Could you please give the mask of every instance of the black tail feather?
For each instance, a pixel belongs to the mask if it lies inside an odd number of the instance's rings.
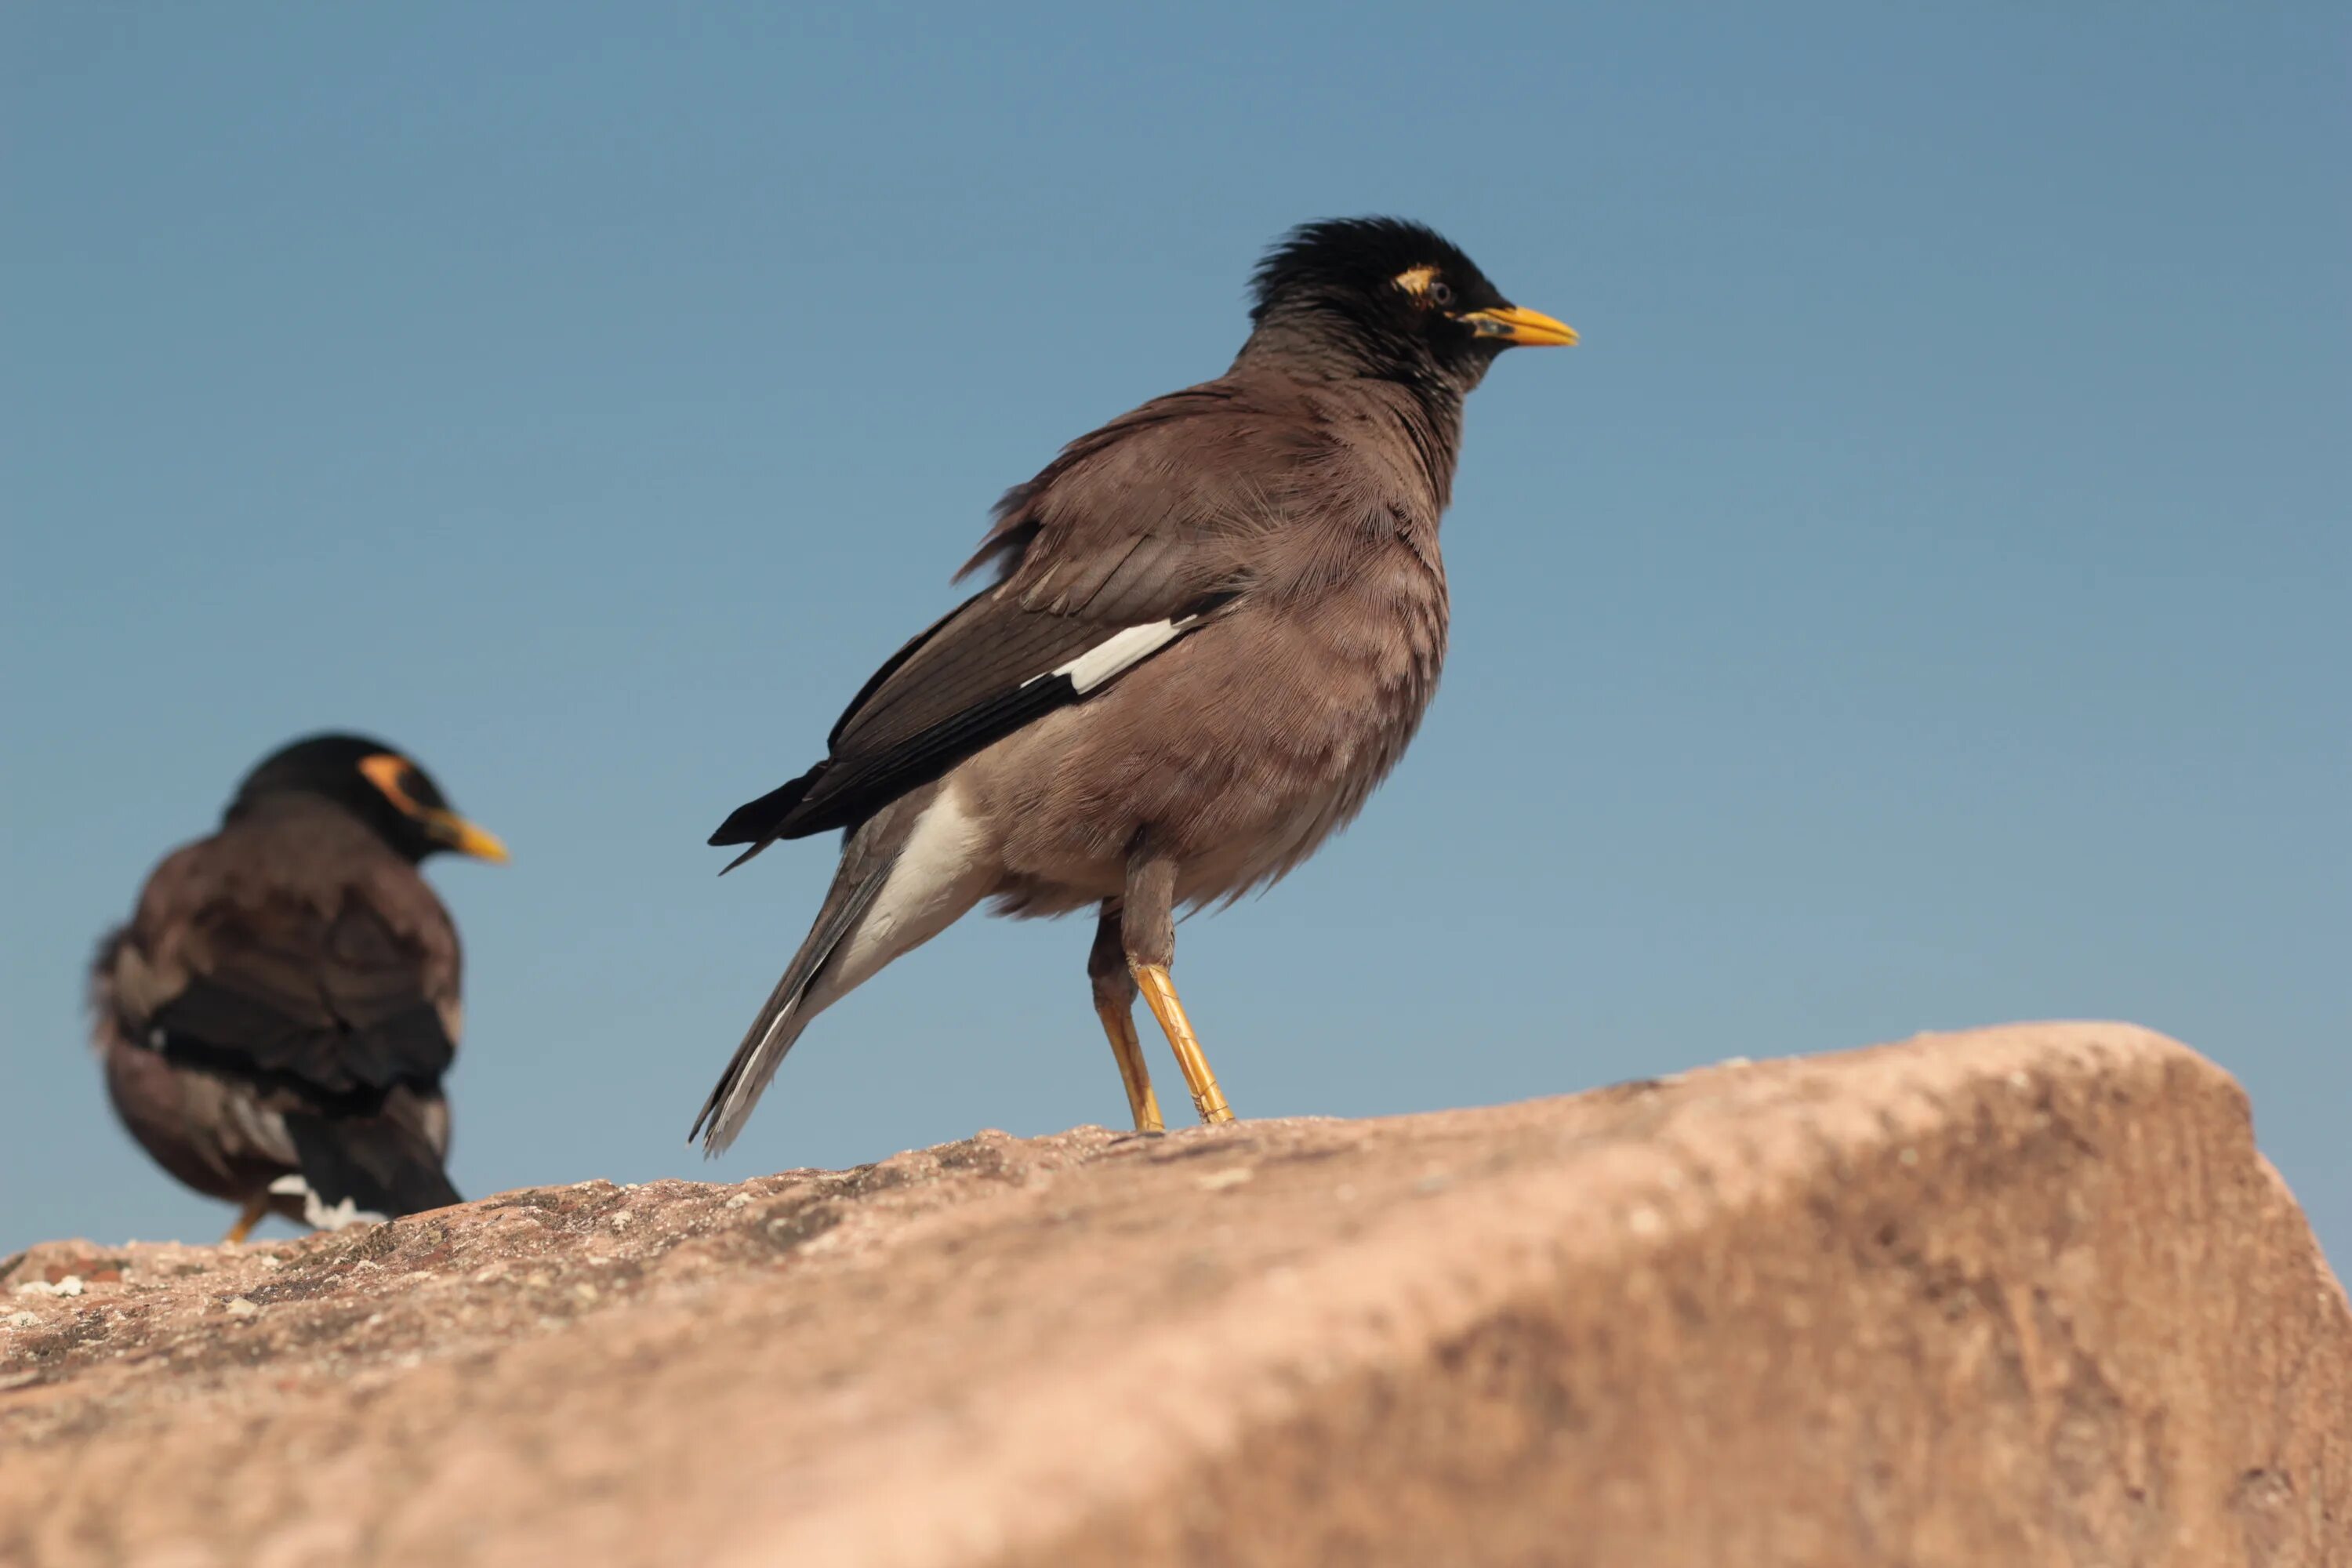
[[[463,1202],[444,1171],[441,1156],[418,1130],[389,1115],[356,1119],[289,1112],[282,1118],[294,1144],[302,1179],[329,1209],[349,1199],[356,1209],[392,1218]]]

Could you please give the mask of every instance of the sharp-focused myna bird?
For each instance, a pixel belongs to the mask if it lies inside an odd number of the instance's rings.
[[[732,1141],[787,1050],[817,1013],[989,897],[1007,914],[1100,910],[1087,973],[1139,1130],[1162,1126],[1131,1016],[1139,988],[1170,1041],[1204,1121],[1233,1116],[1171,979],[1175,907],[1231,899],[1285,875],[1353,816],[1402,754],[1433,692],[1446,645],[1449,605],[1437,538],[1460,447],[1464,400],[1506,348],[1575,342],[1562,322],[1510,303],[1463,252],[1424,226],[1375,217],[1313,223],[1290,233],[1257,267],[1251,333],[1223,376],[1147,404],[1070,444],[1039,475],[1008,492],[964,574],[992,567],[995,580],[898,649],[852,700],[815,767],[731,814],[709,842],[747,846],[736,865],[779,839],[845,829],[838,871],[814,924],[709,1096],[694,1128],[713,1153]]]
[[[242,1205],[228,1239],[240,1241],[268,1211],[328,1227],[359,1217],[394,1217],[461,1201],[443,1169],[451,1128],[441,1085],[460,1036],[460,944],[447,912],[416,868],[442,849],[503,862],[501,843],[456,814],[428,774],[393,747],[353,735],[328,734],[296,742],[264,760],[242,781],[217,832],[171,853],[148,878],[131,922],[102,941],[92,972],[93,1031],[113,1105],[134,1137],[169,1173],[197,1191]]]

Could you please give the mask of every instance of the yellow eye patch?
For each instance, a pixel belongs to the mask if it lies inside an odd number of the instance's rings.
[[[410,765],[404,758],[391,753],[379,753],[363,760],[359,765],[363,775],[402,812],[412,816],[422,816],[425,808],[409,795],[404,786],[404,776]]]
[[[1435,266],[1423,265],[1412,268],[1402,273],[1394,280],[1396,286],[1415,296],[1426,296],[1437,280],[1438,269]]]

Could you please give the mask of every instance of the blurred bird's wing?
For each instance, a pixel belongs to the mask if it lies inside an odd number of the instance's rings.
[[[454,1058],[460,1026],[457,937],[435,896],[412,868],[392,858],[297,887],[274,881],[267,840],[232,830],[176,853],[152,877],[126,939],[112,947],[108,987],[130,1039],[180,1062],[292,1093],[307,1104],[364,1108],[398,1085],[436,1086]]]
[[[942,776],[962,760],[1057,708],[1079,701],[1249,590],[1265,540],[1279,521],[1286,477],[1324,441],[1313,420],[1285,420],[1264,402],[1213,384],[1155,401],[1072,444],[1043,473],[1005,496],[987,540],[964,570],[997,563],[1003,575],[907,644],[866,683],[829,734],[829,755],[806,773],[733,812],[709,842],[750,845],[730,869],[776,840],[857,825],[895,798]]]

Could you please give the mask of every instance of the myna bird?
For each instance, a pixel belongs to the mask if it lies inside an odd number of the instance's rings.
[[[329,1228],[359,1217],[390,1218],[462,1201],[444,1171],[451,1122],[441,1086],[460,1037],[460,944],[447,912],[416,868],[444,849],[495,862],[508,858],[499,840],[456,815],[431,777],[394,748],[354,735],[330,734],[303,739],[266,758],[242,781],[217,832],[171,853],[148,878],[131,922],[102,941],[90,978],[94,1036],[114,1107],[133,1136],[165,1170],[193,1189],[241,1205],[226,1240],[240,1241],[267,1212]]]
[[[1291,232],[1256,268],[1252,331],[1224,376],[1152,401],[1080,438],[996,506],[993,526],[960,574],[993,567],[996,580],[902,647],[865,685],[829,734],[829,754],[803,775],[732,813],[709,842],[749,846],[729,869],[780,839],[845,829],[839,868],[814,922],[702,1109],[694,1129],[714,1154],[732,1141],[788,1049],[816,1014],[987,898],[1013,915],[1100,910],[1087,973],[1139,1130],[1162,1126],[1131,1015],[1139,988],[1173,1047],[1202,1119],[1233,1117],[1171,978],[1175,907],[1233,898],[1282,877],[1353,816],[1405,750],[1438,683],[1449,605],[1437,538],[1460,447],[1464,400],[1505,348],[1575,342],[1562,322],[1510,303],[1461,250],[1420,224],[1372,218],[1318,222]]]

